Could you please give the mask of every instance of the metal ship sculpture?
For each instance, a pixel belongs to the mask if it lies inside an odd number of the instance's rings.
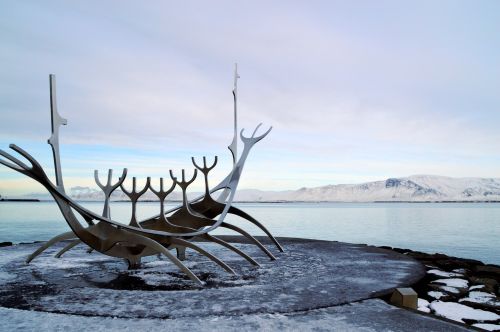
[[[61,125],[66,125],[67,121],[59,115],[57,110],[55,88],[55,75],[50,75],[50,93],[52,134],[48,141],[52,149],[55,169],[55,185],[49,178],[41,165],[27,152],[14,144],[10,144],[10,148],[26,159],[27,163],[0,149],[0,163],[37,181],[47,189],[54,199],[71,230],[56,236],[45,243],[27,258],[27,264],[48,248],[61,241],[70,240],[68,244],[56,254],[58,258],[76,245],[83,243],[89,247],[88,251],[97,251],[108,256],[126,259],[130,268],[139,268],[142,257],[154,255],[164,255],[193,281],[198,284],[204,284],[182,261],[186,258],[185,253],[187,247],[205,256],[231,274],[235,274],[234,270],[223,261],[201,247],[196,240],[213,242],[234,252],[253,265],[258,266],[258,262],[240,249],[210,233],[220,227],[232,230],[240,234],[263,251],[273,261],[276,257],[257,239],[239,227],[225,221],[227,214],[236,215],[261,229],[281,252],[283,247],[258,220],[232,205],[244,165],[253,146],[269,134],[272,127],[260,135],[256,135],[261,125],[257,126],[251,136],[244,136],[244,128],[238,133],[237,118],[237,81],[239,77],[235,66],[235,74],[233,95],[234,101],[234,136],[229,148],[233,158],[233,167],[229,174],[217,185],[209,188],[208,173],[217,165],[217,156],[209,166],[204,156],[202,163],[192,158],[194,168],[191,178],[187,179],[184,168],[179,175],[170,170],[171,185],[164,185],[164,179],[160,178],[158,187],[148,177],[145,186],[139,190],[136,185],[136,177],[132,178],[131,190],[127,190],[124,184],[127,176],[127,169],[124,169],[118,180],[113,183],[112,170],[108,171],[106,184],[101,183],[97,169],[94,173],[96,183],[104,193],[104,208],[101,216],[85,208],[66,194],[63,182],[59,150],[59,130]],[[121,222],[110,219],[110,195],[119,187],[130,200],[132,209],[130,222]],[[159,198],[160,211],[158,215],[139,221],[136,215],[136,208],[139,198],[149,190]],[[192,200],[188,200],[187,195],[188,186],[195,180],[200,172],[204,177],[205,191],[203,195]],[[178,186],[182,192],[182,204],[166,211],[165,206],[166,197]],[[238,155],[238,134],[243,144],[243,151]],[[170,253],[175,248],[176,254]],[[218,198],[212,197],[217,193]]]

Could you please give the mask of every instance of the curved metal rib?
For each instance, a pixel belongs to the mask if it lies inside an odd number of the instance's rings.
[[[80,239],[76,239],[74,240],[68,244],[62,249],[53,257],[58,258],[59,258],[66,252],[82,242]]]
[[[225,205],[213,199],[210,192],[208,181],[208,174],[215,166],[217,162],[217,155],[213,164],[208,168],[206,164],[206,157],[203,157],[203,167],[197,164],[193,156],[192,159],[192,164],[204,175],[205,187],[205,195],[200,201],[190,204],[191,209],[196,212],[201,214],[207,218],[212,219],[217,216],[224,208]],[[260,222],[241,210],[231,205],[228,211],[228,213],[236,215],[250,222],[261,229],[271,240],[282,253],[283,249],[276,239],[272,235]]]
[[[157,242],[147,237],[135,234],[137,236],[134,240],[136,244],[142,244],[164,255],[174,263],[178,267],[193,281],[199,285],[204,285],[204,283],[187,267],[178,259],[167,250],[164,246]]]
[[[116,190],[124,181],[126,177],[128,169],[124,168],[122,174],[117,183],[113,184],[111,183],[112,179],[112,169],[108,169],[108,176],[106,185],[103,185],[100,181],[98,173],[98,170],[95,170],[94,173],[95,182],[104,193],[105,198],[104,200],[103,217],[110,218],[110,207],[109,203],[110,201],[110,197],[114,190]]]
[[[280,252],[284,252],[283,248],[280,244],[274,237],[267,229],[267,228],[254,218],[245,212],[233,206],[231,206],[228,212],[232,214],[236,215],[250,222],[261,229],[271,240],[276,246]]]
[[[172,244],[177,244],[194,250],[207,257],[216,263],[228,272],[232,274],[237,274],[234,270],[221,260],[209,252],[208,252],[202,248],[196,245],[191,242],[178,238],[174,238],[170,239]]]
[[[136,209],[137,203],[140,197],[150,188],[150,184],[151,178],[147,177],[146,183],[143,189],[138,191],[136,189],[136,177],[132,177],[132,189],[131,191],[127,191],[123,184],[124,183],[120,184],[120,187],[123,193],[128,196],[131,202],[132,206],[131,219],[129,223],[129,225],[141,228],[140,224],[137,222],[136,213]]]
[[[229,249],[244,258],[253,265],[256,266],[260,266],[260,264],[251,257],[241,250],[235,247],[229,243],[215,236],[213,236],[208,234],[204,234],[199,236],[199,237],[213,242],[221,245]]]
[[[240,137],[244,144],[249,144],[253,145],[260,141],[261,140],[269,134],[273,128],[272,126],[265,132],[259,136],[255,137],[255,135],[258,129],[261,127],[262,123],[259,123],[255,129],[254,130],[251,137],[247,137],[243,136],[244,128],[240,130]]]
[[[70,239],[74,239],[76,235],[72,232],[67,232],[62,234],[61,234],[54,237],[48,241],[40,247],[26,259],[26,263],[29,263],[35,258],[39,255],[45,250],[54,244],[61,241]]]
[[[276,260],[276,257],[259,241],[254,237],[242,229],[234,225],[224,222],[221,225],[221,227],[227,228],[239,233],[259,247],[271,260]]]
[[[164,190],[163,182],[163,178],[160,178],[160,188],[159,190],[155,190],[151,184],[149,186],[150,190],[158,197],[160,205],[160,213],[159,218],[160,222],[167,223],[164,210],[164,203],[166,198],[174,189],[177,184],[176,179],[177,178],[173,178],[173,182],[171,186],[168,190]],[[142,228],[142,225],[141,227],[139,223],[139,227]]]

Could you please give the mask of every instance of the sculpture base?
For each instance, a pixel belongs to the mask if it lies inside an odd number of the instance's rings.
[[[271,261],[255,246],[241,242],[236,245],[257,260],[262,265],[256,268],[234,253],[212,243],[199,243],[206,249],[221,258],[236,271],[238,275],[229,274],[212,262],[190,250],[186,252],[185,264],[205,283],[206,287],[199,287],[192,282],[169,261],[153,256],[144,260],[140,270],[127,270],[127,263],[95,252],[88,254],[84,245],[79,245],[59,259],[52,257],[65,243],[50,249],[28,265],[23,260],[40,244],[22,244],[0,249],[0,306],[14,308],[95,316],[106,316],[134,318],[155,318],[196,317],[212,315],[234,315],[254,313],[284,313],[329,307],[390,293],[393,288],[410,285],[425,274],[422,265],[411,258],[389,251],[372,247],[335,242],[295,239],[279,239],[286,250],[282,254],[273,248],[264,238],[260,238],[277,257],[277,261]],[[238,237],[223,237],[233,242],[243,241]]]

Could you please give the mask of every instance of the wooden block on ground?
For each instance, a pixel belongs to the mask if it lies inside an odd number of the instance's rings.
[[[416,292],[411,288],[399,288],[395,289],[390,299],[390,302],[395,305],[402,307],[410,308],[413,309],[417,309],[418,296]]]

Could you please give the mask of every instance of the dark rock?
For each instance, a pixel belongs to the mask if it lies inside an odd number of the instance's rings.
[[[431,288],[429,284],[429,291],[437,291],[442,293],[446,295],[439,298],[439,301],[449,302],[451,301],[455,302],[458,301],[458,296],[457,298],[456,294],[451,294],[437,287],[437,285],[433,285],[435,286]],[[430,302],[437,300],[438,299],[434,298],[427,294],[427,291],[425,294],[425,299],[426,299]],[[418,293],[420,298],[424,298],[419,294],[421,293]]]
[[[402,254],[407,253],[412,251],[409,249],[397,248],[393,248],[392,250],[399,253],[404,253]]]
[[[476,277],[474,276],[469,278],[470,282],[474,285],[484,285],[485,287],[484,289],[486,292],[495,293],[497,292],[499,284],[497,280],[490,278],[486,278]]]
[[[455,302],[464,295],[468,292],[464,289],[462,289],[456,288],[458,292],[458,293],[449,292],[449,291],[443,289],[442,286],[446,286],[442,284],[429,284],[428,286],[430,290],[438,291],[443,293],[447,295],[445,299],[445,297],[440,298],[440,300],[445,301],[453,301]]]
[[[481,265],[485,265],[481,262],[476,260],[468,259],[464,259],[452,257],[448,257],[447,259],[437,260],[436,263],[438,265],[442,268],[448,271],[455,269],[461,268],[473,270],[476,266]]]
[[[458,268],[468,268],[470,267],[467,263],[459,262],[453,259],[444,259],[440,260],[437,260],[436,263],[440,268],[447,270],[452,270]]]
[[[472,274],[471,270],[464,268],[460,268],[452,270],[453,273],[458,273],[462,274],[466,277],[468,277],[472,275]]]
[[[496,280],[500,280],[500,268],[499,266],[491,265],[485,265],[481,266],[476,266],[474,269],[475,274],[478,276],[482,276],[494,278]]]
[[[421,263],[425,265],[427,270],[434,269],[463,274],[465,279],[468,279],[470,286],[477,285],[482,285],[485,287],[472,291],[479,291],[492,293],[497,295],[497,301],[500,297],[500,266],[490,264],[486,265],[482,262],[477,260],[454,257],[438,253],[430,254],[406,249],[394,248],[394,251],[405,254],[417,260]],[[458,288],[454,287],[459,293],[453,293],[441,288],[446,285],[432,282],[436,280],[448,278],[430,274],[426,274],[422,279],[412,286],[420,298],[425,299],[431,302],[437,300],[428,294],[429,291],[435,291],[440,292],[445,295],[438,299],[441,301],[461,303],[470,307],[500,314],[500,307],[497,306],[498,302],[492,301],[488,303],[478,303],[465,300],[459,301],[467,296],[468,288]],[[476,320],[463,320],[470,325],[478,322]],[[493,323],[500,324],[500,320]]]
[[[451,258],[451,257],[444,254],[436,253],[432,255],[431,255],[434,259],[438,260],[447,259]]]
[[[432,255],[425,253],[413,251],[411,252],[409,252],[408,255],[418,260],[425,261],[434,262]]]
[[[434,263],[433,261],[427,260],[423,260],[416,258],[414,259],[416,259],[426,266],[429,269],[438,269],[438,268]]]
[[[496,305],[493,303],[482,303],[474,302],[466,300],[462,300],[464,301],[460,301],[460,304],[463,304],[473,308],[483,310],[490,311],[494,312],[498,314],[500,313],[500,306]]]
[[[456,258],[459,260],[467,263],[471,265],[472,266],[479,266],[486,265],[482,262],[477,260],[472,259]]]
[[[12,246],[13,243],[11,242],[0,242],[0,247],[3,247]]]

